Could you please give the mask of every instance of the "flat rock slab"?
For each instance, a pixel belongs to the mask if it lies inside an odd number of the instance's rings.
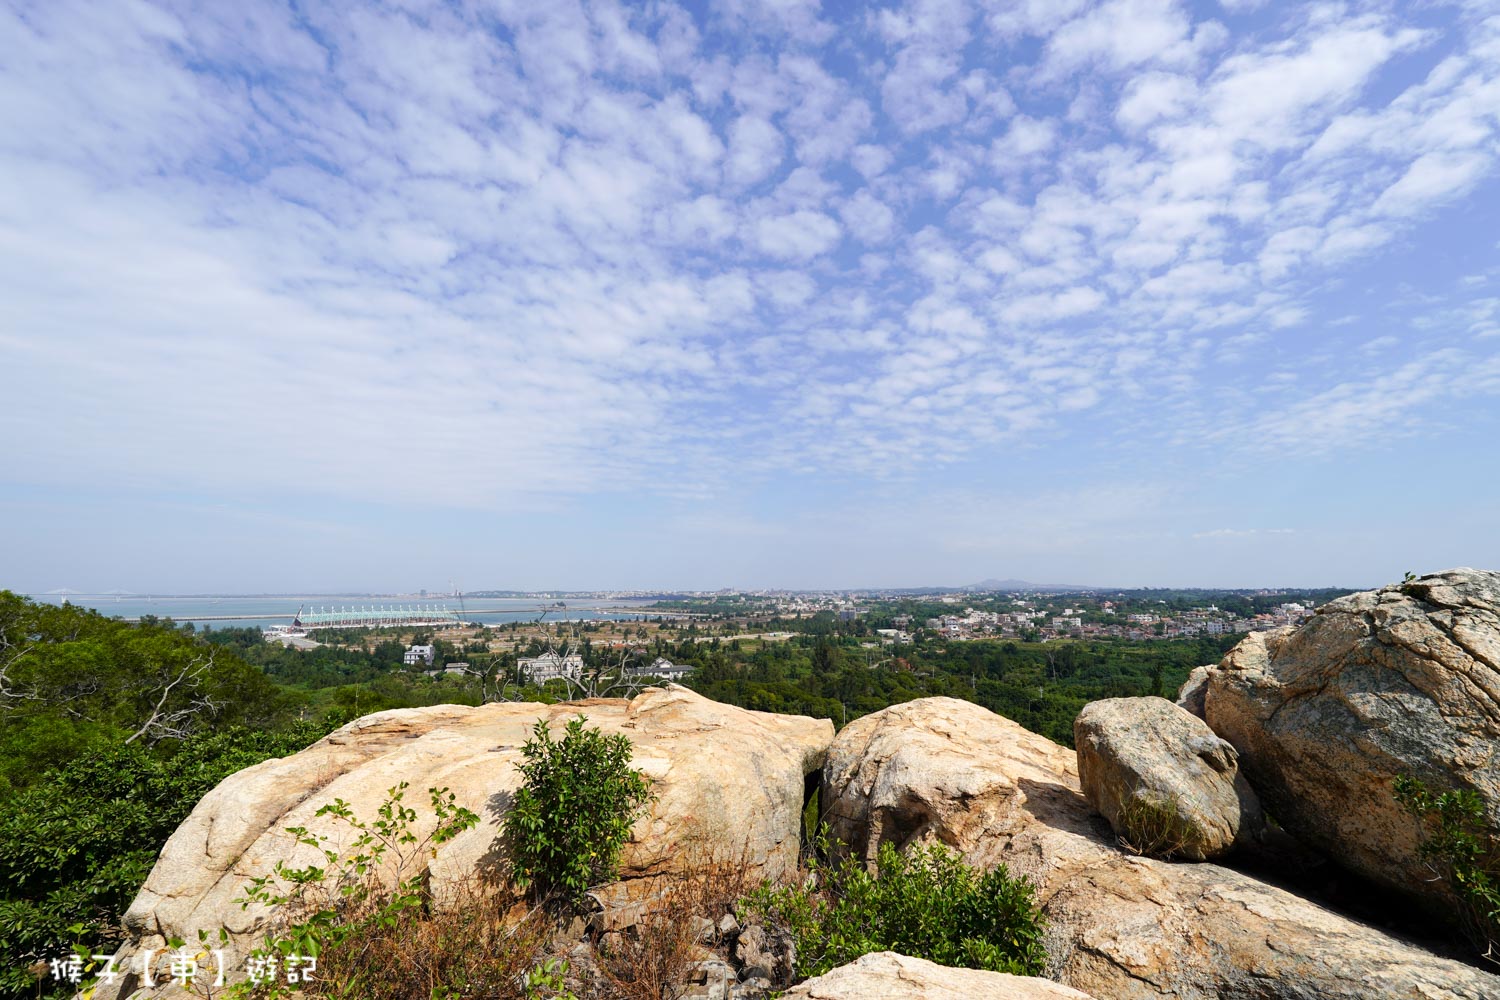
[[[986,971],[948,967],[891,952],[871,953],[799,985],[781,995],[788,1000],[1094,1000],[1089,995],[1048,980]]]

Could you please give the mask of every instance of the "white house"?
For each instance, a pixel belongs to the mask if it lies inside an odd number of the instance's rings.
[[[651,664],[630,664],[625,668],[626,673],[634,677],[653,677],[667,681],[678,681],[693,671],[692,666],[675,664],[665,658],[658,656]]]
[[[406,666],[413,666],[424,662],[428,667],[432,666],[435,656],[435,645],[412,645],[404,655],[403,661]]]
[[[562,656],[554,652],[549,652],[533,658],[522,658],[518,660],[519,668],[530,683],[542,684],[551,679],[564,678],[578,678],[581,674],[584,666],[582,656],[578,654]]]

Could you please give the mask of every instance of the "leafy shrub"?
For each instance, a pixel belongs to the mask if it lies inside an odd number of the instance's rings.
[[[328,835],[312,835],[303,827],[287,828],[299,843],[320,849],[327,863],[294,869],[279,861],[270,875],[250,880],[241,905],[260,902],[278,911],[273,931],[251,960],[285,960],[291,955],[317,958],[315,979],[299,984],[297,996],[368,1000],[456,1000],[461,997],[521,1000],[568,997],[562,988],[567,965],[555,959],[540,960],[551,924],[536,911],[511,926],[477,887],[457,887],[459,897],[435,908],[425,883],[422,859],[435,855],[436,847],[475,825],[479,816],[457,804],[448,789],[429,789],[436,824],[430,834],[420,839],[411,829],[418,813],[404,804],[405,782],[391,789],[373,822],[360,821],[341,799],[318,810],[348,825],[358,835],[341,851],[330,848]],[[238,995],[275,1000],[295,995],[286,983],[257,984],[246,982],[235,988]],[[377,877],[382,869],[395,869],[394,885]]]
[[[1046,960],[1042,939],[1045,922],[1037,907],[1032,884],[1024,878],[1011,879],[1004,865],[981,875],[941,845],[915,849],[904,855],[888,843],[881,845],[875,875],[851,857],[832,869],[817,872],[820,887],[761,885],[745,899],[746,911],[790,932],[795,945],[798,977],[817,976],[870,952],[891,950],[943,964],[1025,975],[1039,975]]]
[[[638,808],[651,799],[648,779],[630,768],[632,746],[624,735],[605,736],[599,729],[585,729],[585,717],[579,716],[568,722],[562,740],[553,742],[546,720],[539,720],[522,750],[524,761],[518,766],[524,780],[504,821],[504,834],[509,839],[515,879],[522,887],[530,886],[541,896],[555,895],[568,904],[580,905],[589,889],[615,878],[620,850],[627,839]]]
[[[1495,950],[1500,941],[1500,833],[1488,824],[1482,799],[1472,790],[1452,790],[1434,794],[1422,780],[1402,775],[1395,780],[1395,799],[1422,823],[1424,834],[1419,854],[1446,882],[1465,909],[1464,930],[1477,950],[1485,957],[1497,962]]]

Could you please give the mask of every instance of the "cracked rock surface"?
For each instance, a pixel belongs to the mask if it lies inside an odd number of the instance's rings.
[[[1208,725],[1238,749],[1241,768],[1270,812],[1287,831],[1365,877],[1452,913],[1455,904],[1418,855],[1420,826],[1393,798],[1393,781],[1402,774],[1420,778],[1436,790],[1471,789],[1482,798],[1492,826],[1500,822],[1500,573],[1456,568],[1332,601],[1299,629],[1250,634],[1210,672],[1204,702]]]
[[[999,864],[1034,881],[1047,922],[1048,977],[1094,996],[1114,1000],[1242,998],[1260,1000],[1372,1000],[1379,998],[1439,998],[1469,1000],[1500,997],[1500,977],[1443,957],[1247,875],[1210,863],[1172,863],[1125,855],[1080,790],[1075,753],[978,706],[950,698],[929,698],[889,708],[851,722],[834,740],[823,775],[823,806],[833,832],[862,857],[872,858],[886,839],[899,845],[942,842],[985,869]]]

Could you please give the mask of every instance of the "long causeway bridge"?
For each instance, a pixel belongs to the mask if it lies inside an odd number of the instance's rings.
[[[460,617],[445,606],[437,608],[414,605],[373,605],[369,606],[316,608],[308,612],[298,612],[291,627],[305,629],[452,626],[462,624]]]

